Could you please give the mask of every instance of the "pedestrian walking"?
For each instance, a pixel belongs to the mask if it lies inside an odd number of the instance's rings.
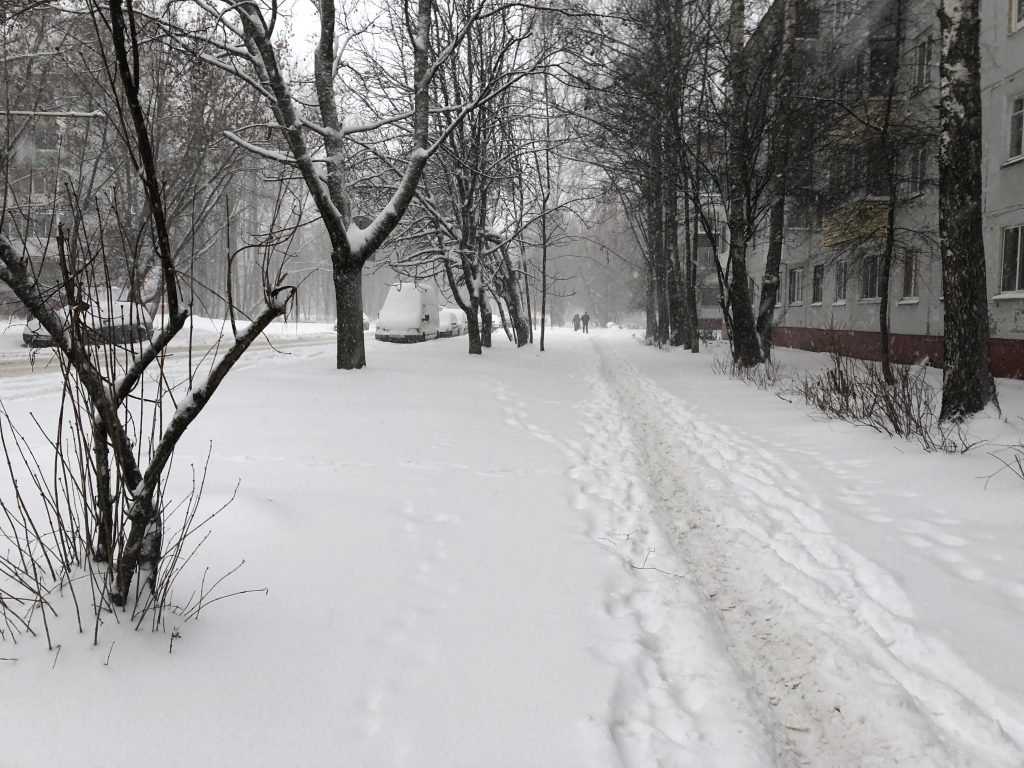
[[[576,313],[572,318],[572,323],[574,332],[578,332],[580,330],[581,320],[579,313]]]
[[[584,334],[589,334],[589,326],[590,318],[589,314],[585,311],[581,318],[582,328]]]

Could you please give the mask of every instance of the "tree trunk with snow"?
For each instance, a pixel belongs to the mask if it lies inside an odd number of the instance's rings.
[[[481,291],[479,304],[480,320],[480,342],[483,347],[490,348],[492,345],[492,336],[493,316],[485,292]]]
[[[982,152],[980,75],[979,0],[944,0],[939,15],[942,36],[939,175],[939,222],[944,302],[944,359],[941,419],[957,421],[982,410],[990,403],[997,403],[997,393],[990,367],[988,343],[989,327],[985,253],[982,226]]]
[[[343,267],[338,267],[338,260],[334,260],[335,265],[332,271],[335,289],[335,305],[337,322],[336,341],[336,360],[338,369],[357,369],[366,365],[363,324],[362,266],[350,265]]]

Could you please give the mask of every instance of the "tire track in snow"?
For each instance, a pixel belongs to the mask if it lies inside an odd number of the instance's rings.
[[[614,575],[606,587],[604,609],[613,620],[632,624],[630,642],[606,643],[594,651],[618,671],[604,726],[614,756],[623,768],[764,768],[775,764],[775,748],[765,732],[755,705],[749,699],[746,685],[731,661],[716,623],[654,519],[633,436],[614,397],[602,381],[593,379],[588,385],[591,396],[582,411],[587,447],[562,441],[528,420],[526,404],[513,398],[500,384],[496,395],[505,408],[507,425],[524,429],[539,439],[559,445],[569,458],[574,489],[573,507],[583,515],[588,535],[608,551],[615,561]]]
[[[706,594],[717,604],[734,652],[771,705],[794,764],[852,766],[1019,766],[1024,764],[1024,714],[1019,705],[991,687],[937,640],[916,632],[912,607],[900,588],[887,573],[832,536],[824,520],[823,502],[802,486],[799,476],[754,442],[721,425],[708,422],[598,342],[602,373],[627,413],[635,434],[642,436],[644,460],[661,501],[662,525],[671,529]]]

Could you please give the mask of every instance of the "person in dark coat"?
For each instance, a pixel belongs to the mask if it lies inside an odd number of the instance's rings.
[[[581,318],[582,328],[584,334],[589,333],[589,325],[590,317],[588,313],[585,311]]]
[[[581,319],[579,313],[576,313],[572,318],[572,323],[574,331],[577,332],[580,330]]]

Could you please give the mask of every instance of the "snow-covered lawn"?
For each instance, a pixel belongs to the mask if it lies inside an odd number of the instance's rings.
[[[321,332],[282,356],[262,349],[233,374],[183,441],[176,462],[180,490],[214,444],[204,505],[211,511],[228,499],[240,479],[237,499],[221,514],[180,591],[246,561],[224,589],[268,588],[212,604],[174,640],[107,620],[98,646],[58,621],[59,655],[38,639],[0,645],[0,665],[0,766],[321,766],[523,767],[1016,766],[1024,765],[1024,670],[1018,648],[1024,610],[1024,482],[1005,474],[986,480],[998,465],[983,449],[966,456],[927,455],[914,445],[816,417],[804,407],[710,372],[710,356],[644,348],[628,332],[599,329],[588,337],[555,329],[547,353],[513,349],[503,338],[481,359],[465,355],[465,337],[401,347],[368,341],[369,369],[343,374],[333,370],[333,334]],[[0,382],[0,398],[17,422],[56,408],[56,375],[46,371]],[[1020,433],[1024,389],[1019,382],[1000,382],[1009,421],[981,426],[1004,439]],[[781,350],[791,366],[814,366],[819,358]]]

